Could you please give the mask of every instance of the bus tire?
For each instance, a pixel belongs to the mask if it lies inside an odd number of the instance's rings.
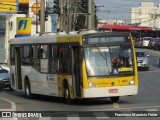
[[[28,79],[25,83],[25,93],[26,97],[30,99],[31,97],[32,99],[32,96],[30,86],[29,80]]]
[[[70,96],[70,92],[69,87],[67,82],[65,82],[64,87],[64,96],[63,94],[65,102],[65,103],[70,104],[72,103]]]
[[[119,97],[112,97],[110,98],[113,103],[118,102],[119,101]]]

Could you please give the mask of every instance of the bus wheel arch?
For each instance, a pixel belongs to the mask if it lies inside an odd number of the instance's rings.
[[[70,104],[71,104],[70,90],[69,85],[66,79],[64,79],[63,82],[63,97],[65,101],[65,103]]]
[[[25,82],[24,86],[25,90],[25,94],[27,98],[32,98],[32,96],[31,91],[29,78],[26,76],[25,79],[24,84]]]

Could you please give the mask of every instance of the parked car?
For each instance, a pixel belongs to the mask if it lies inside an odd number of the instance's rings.
[[[153,48],[155,50],[160,50],[160,39],[156,40]]]
[[[137,50],[136,53],[137,58],[138,68],[142,68],[148,71],[149,69],[149,64],[148,59],[149,55],[145,55],[147,54],[145,52],[141,50]]]
[[[7,88],[8,86],[11,90],[10,76],[10,75],[9,71],[5,69],[0,66],[0,90],[3,88]]]
[[[153,49],[156,41],[158,41],[160,38],[152,38],[149,43],[149,49]]]
[[[149,47],[149,43],[152,37],[143,37],[141,40],[140,47],[143,48],[148,48]]]
[[[2,68],[6,70],[10,73],[10,68],[8,66],[4,65],[0,65]]]

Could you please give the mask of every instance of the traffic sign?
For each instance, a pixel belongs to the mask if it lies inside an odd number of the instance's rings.
[[[36,8],[37,10],[37,14],[38,12],[41,8],[41,3],[39,1],[37,4],[37,9],[36,7],[36,3],[33,4],[31,8],[32,11],[35,16],[36,14]]]

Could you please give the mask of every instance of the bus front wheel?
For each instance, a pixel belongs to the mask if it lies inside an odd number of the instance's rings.
[[[67,83],[65,83],[64,86],[64,97],[65,101],[67,104],[71,104],[71,100],[70,95],[69,87]]]
[[[25,93],[27,98],[32,98],[31,89],[30,90],[30,85],[29,81],[26,81],[25,88]]]
[[[119,101],[119,97],[112,97],[110,98],[113,103],[118,102]]]

